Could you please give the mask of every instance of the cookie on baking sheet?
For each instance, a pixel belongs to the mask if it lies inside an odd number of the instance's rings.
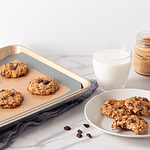
[[[146,117],[150,117],[150,103],[148,99],[144,97],[138,97],[134,96],[136,97],[132,97],[125,99],[125,104],[127,108],[135,114],[138,115],[142,115]]]
[[[106,101],[105,102],[101,107],[101,110],[104,115],[109,117],[112,118],[120,117],[126,115],[130,115],[132,114],[130,110],[125,106],[125,102],[126,101],[122,100],[111,99]]]
[[[28,65],[26,65],[22,62],[8,62],[10,63],[5,63],[4,65],[0,67],[0,74],[6,78],[17,78],[23,76],[27,74],[29,69]]]
[[[22,102],[24,98],[21,93],[13,89],[7,90],[9,89],[4,89],[0,91],[0,107],[4,109],[16,108],[14,107],[21,105]]]
[[[138,117],[140,116],[134,115],[129,116],[125,115],[127,116],[123,116],[115,119],[112,125],[112,128],[115,129],[128,129],[134,132],[136,135],[139,134],[145,133],[149,127],[148,123],[142,118]]]
[[[52,78],[48,77],[39,77],[35,79],[33,79],[31,80],[28,85],[27,90],[31,92],[32,94],[39,95],[49,95],[53,93],[59,89],[58,83]]]

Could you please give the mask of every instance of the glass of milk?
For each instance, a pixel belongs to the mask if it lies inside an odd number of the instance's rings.
[[[132,51],[128,48],[126,46],[120,45],[102,45],[95,49],[92,55],[94,72],[97,79],[97,81],[102,91],[107,91],[115,89],[119,89],[124,87],[128,77],[131,65]]]

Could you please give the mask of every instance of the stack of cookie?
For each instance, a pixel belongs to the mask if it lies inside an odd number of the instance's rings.
[[[32,94],[39,95],[49,95],[53,93],[59,89],[58,83],[52,78],[48,77],[38,77],[38,78],[30,80],[28,85],[27,90],[31,92]],[[14,89],[4,89],[0,90],[0,108],[7,109],[14,108],[20,105],[21,105],[22,102],[24,98],[21,93],[17,91]],[[19,62],[9,62],[11,63],[6,63],[2,66],[0,68],[0,74],[6,78],[18,78],[26,75],[29,71],[29,66],[24,64],[25,63]]]
[[[112,125],[112,128],[115,129],[128,129],[134,131],[135,135],[145,133],[149,127],[148,123],[142,118],[138,116],[150,117],[150,102],[147,98],[141,97],[135,97],[137,96],[129,98],[128,98],[124,100],[118,100],[112,99],[108,100],[101,106],[101,110],[104,115],[108,117],[113,118],[115,119]]]

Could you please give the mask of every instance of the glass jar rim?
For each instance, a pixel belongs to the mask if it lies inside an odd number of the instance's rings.
[[[139,40],[144,41],[146,41],[142,39],[142,36],[145,34],[149,35],[149,39],[150,37],[150,30],[144,30],[146,31],[142,31],[138,33],[136,38]]]
[[[119,61],[119,60],[124,60],[130,58],[132,56],[132,50],[128,47],[123,45],[120,45],[120,44],[104,44],[97,47],[93,51],[92,53],[92,56],[93,56],[99,60],[107,60],[107,61]],[[103,50],[103,49],[96,50],[97,48],[99,48],[99,47],[103,47],[103,46],[120,46],[120,47],[124,47],[124,48],[129,50],[129,53],[128,53],[129,54],[128,56],[122,58],[119,58],[119,59],[104,59],[99,57],[100,57],[95,55],[96,52],[100,51],[100,50]],[[119,48],[115,50],[120,50]],[[112,48],[109,48],[110,51]],[[105,48],[106,49],[106,48]],[[123,50],[123,49],[122,50]],[[96,51],[95,51],[96,50]]]

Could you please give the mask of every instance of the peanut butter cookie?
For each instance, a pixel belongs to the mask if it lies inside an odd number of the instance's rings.
[[[29,69],[28,65],[26,65],[22,62],[9,62],[11,63],[6,63],[2,66],[0,68],[0,74],[6,78],[17,78],[23,76],[27,74]]]
[[[21,105],[21,101],[22,102],[24,98],[21,93],[13,89],[9,90],[8,89],[4,89],[0,91],[0,106],[1,108],[6,109],[15,108],[17,106]]]
[[[39,95],[49,95],[53,93],[59,89],[58,83],[52,78],[48,77],[39,77],[35,79],[33,79],[31,80],[28,85],[27,90],[31,92],[32,94]]]
[[[126,101],[122,100],[111,99],[106,101],[105,102],[101,107],[101,110],[104,115],[109,117],[112,118],[120,117],[126,115],[130,115],[132,114],[130,110],[125,106],[125,102]]]
[[[137,115],[141,115],[146,117],[150,117],[150,103],[148,99],[144,97],[138,97],[134,96],[136,97],[132,97],[125,99],[125,104],[127,108],[135,114]]]
[[[127,116],[128,115],[124,116],[123,116],[115,119],[112,125],[112,128],[115,129],[128,129],[134,132],[136,134],[134,135],[145,133],[149,127],[148,123],[142,118],[139,117],[135,115]]]

